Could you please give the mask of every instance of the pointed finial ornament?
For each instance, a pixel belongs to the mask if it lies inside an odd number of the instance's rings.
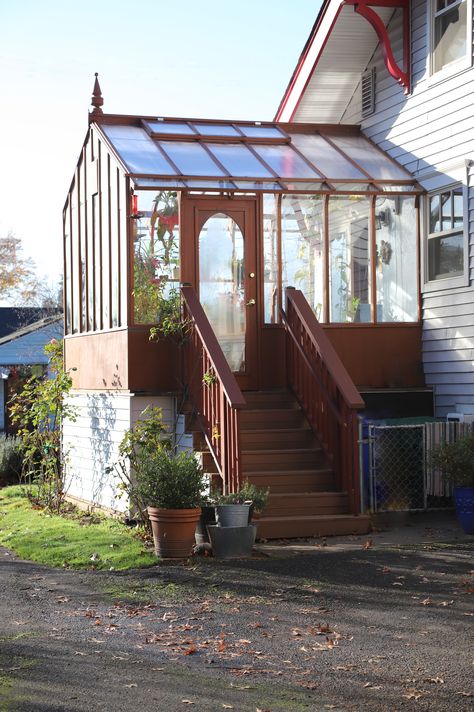
[[[89,115],[91,121],[98,119],[103,116],[102,106],[104,102],[101,91],[100,85],[98,79],[98,73],[95,73],[95,80],[91,102],[91,103],[94,108]]]

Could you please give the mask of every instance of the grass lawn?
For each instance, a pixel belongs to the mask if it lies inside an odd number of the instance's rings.
[[[62,567],[78,569],[108,569],[121,570],[151,566],[157,564],[157,559],[153,552],[144,545],[143,541],[119,521],[105,518],[92,518],[80,515],[64,517],[33,508],[22,487],[14,486],[0,489],[0,544],[12,550],[22,558],[55,567]]]

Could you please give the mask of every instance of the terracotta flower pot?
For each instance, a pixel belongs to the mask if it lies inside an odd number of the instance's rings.
[[[156,555],[165,558],[185,558],[190,556],[194,542],[196,526],[201,513],[201,508],[187,509],[166,509],[147,507],[148,514],[152,527],[155,551]]]

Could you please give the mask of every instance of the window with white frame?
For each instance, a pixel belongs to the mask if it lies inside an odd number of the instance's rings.
[[[428,248],[427,252],[428,262],[428,280],[445,280],[464,276],[465,255],[464,220],[464,199],[462,186],[458,185],[449,189],[444,189],[429,196],[428,237]]]
[[[463,60],[468,60],[469,45],[468,38],[468,0],[431,0],[431,75],[444,70],[457,69],[459,64]],[[461,67],[464,68],[465,61]]]

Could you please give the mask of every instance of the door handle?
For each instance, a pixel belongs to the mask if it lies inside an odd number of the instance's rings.
[[[250,299],[246,304],[245,306],[254,306],[256,304],[256,300],[254,299]]]

